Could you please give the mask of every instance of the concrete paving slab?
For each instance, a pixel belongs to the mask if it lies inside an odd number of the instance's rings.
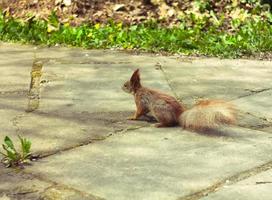
[[[2,196],[3,197],[7,197],[6,198],[11,200],[18,199],[28,199],[30,200],[37,199],[42,195],[41,193],[47,188],[53,185],[54,184],[47,183],[36,179],[31,176],[28,175],[24,175],[17,172],[16,171],[11,173],[10,170],[8,174],[7,172],[4,174],[0,175],[0,200]],[[2,171],[2,165],[0,168]]]
[[[2,173],[0,175],[0,200],[37,200],[41,199],[48,200],[80,200],[78,199],[87,200],[101,200],[103,199],[85,193],[80,191],[75,190],[64,185],[58,185],[57,183],[45,181],[46,180],[41,180],[37,178],[31,174],[24,173],[19,170],[12,170],[4,169],[1,165],[0,169]]]
[[[167,60],[161,61],[161,65],[169,81],[171,86],[177,94],[179,98],[183,100],[188,105],[192,104],[195,99],[202,98],[213,98],[231,100],[241,97],[253,94],[266,89],[272,88],[272,84],[271,80],[272,74],[272,61],[266,61],[243,60],[235,59],[237,60],[210,58],[202,58],[198,59],[172,59],[172,61]]]
[[[236,100],[233,101],[233,103],[237,105],[241,110],[246,111],[253,114],[258,117],[266,119],[268,122],[272,123],[272,89],[271,89],[257,94],[248,96],[249,97],[240,98]]]
[[[272,133],[272,126],[269,126],[261,129],[260,130],[265,132]]]
[[[62,182],[74,188],[79,188],[90,193],[108,200],[136,199],[149,200],[170,200],[191,194],[216,183],[217,181],[262,164],[271,160],[272,140],[271,134],[260,133],[246,129],[229,129],[224,131],[225,135],[220,136],[210,135],[201,135],[183,130],[178,128],[159,129],[151,127],[147,128],[143,128],[122,134],[115,135],[102,142],[98,142],[88,146],[77,148],[73,150],[46,158],[26,170],[57,182]]]
[[[235,184],[228,183],[222,188],[218,191],[214,193],[210,194],[206,197],[205,198],[201,198],[201,200],[220,200],[225,199],[246,200],[271,200],[272,196],[271,192],[272,184],[272,170],[269,170],[239,182]]]

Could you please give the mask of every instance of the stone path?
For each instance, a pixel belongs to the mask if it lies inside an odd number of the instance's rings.
[[[22,170],[6,169],[0,166],[0,199],[53,199],[160,200],[184,200],[251,199],[272,200],[272,111],[272,61],[232,60],[223,60],[212,58],[193,58],[167,57],[148,54],[141,55],[107,50],[85,50],[74,48],[47,48],[0,43],[0,71],[1,75],[0,88],[0,142],[7,135],[15,140],[18,134],[31,140],[33,152],[40,154],[43,158]],[[224,128],[217,134],[199,134],[183,130],[179,127],[157,129],[150,123],[143,121],[129,121],[125,119],[132,114],[135,107],[132,97],[122,91],[121,86],[130,76],[134,68],[140,68],[144,85],[159,89],[175,96],[190,107],[197,98],[219,98],[231,101],[240,108],[238,126]]]

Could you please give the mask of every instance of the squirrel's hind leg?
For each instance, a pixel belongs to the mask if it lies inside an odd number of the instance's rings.
[[[158,109],[154,109],[152,113],[153,115],[159,123],[155,124],[155,127],[159,127],[157,128],[164,127],[170,127],[178,125],[178,120],[177,122],[175,115],[174,117],[173,113],[169,112],[165,112],[165,111],[162,112]]]

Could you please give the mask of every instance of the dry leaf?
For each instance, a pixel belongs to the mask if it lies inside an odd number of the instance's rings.
[[[68,7],[69,6],[70,6],[72,2],[70,1],[72,0],[63,0],[63,4]]]
[[[126,10],[125,5],[126,4],[116,4],[115,6],[114,4],[113,11],[117,12],[115,11],[125,11]]]

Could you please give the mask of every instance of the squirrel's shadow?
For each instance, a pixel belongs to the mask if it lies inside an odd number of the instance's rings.
[[[144,115],[138,118],[137,120],[140,121],[144,121],[150,123],[152,123],[153,124],[158,122],[154,117],[149,114],[145,114],[147,115]]]
[[[185,130],[190,132],[204,136],[211,137],[223,137],[232,138],[233,136],[232,131],[228,130],[230,129],[225,129],[223,125],[222,127],[212,128],[208,128],[200,130],[196,130],[184,129],[181,127],[180,128],[181,130]],[[143,121],[151,124],[155,124],[159,122],[152,116],[148,113],[148,114],[142,116],[136,121]],[[172,127],[163,127],[166,128],[174,128]],[[179,126],[174,126],[177,127]],[[155,126],[154,128],[156,128]]]
[[[231,137],[233,136],[229,133],[223,130],[217,129],[204,129],[206,130],[193,131],[201,135],[202,135],[210,137]]]

